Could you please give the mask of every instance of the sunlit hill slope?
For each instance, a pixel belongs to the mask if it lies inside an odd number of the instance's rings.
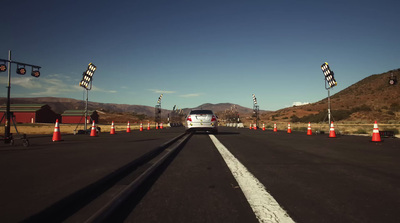
[[[335,121],[345,120],[349,121],[370,122],[376,120],[387,122],[398,122],[400,119],[400,83],[393,85],[389,85],[389,78],[392,73],[399,78],[400,76],[400,69],[396,69],[380,74],[372,75],[331,96],[331,112]],[[261,120],[289,120],[293,122],[318,122],[323,121],[327,114],[328,102],[327,97],[317,102],[301,106],[285,108],[272,113],[262,114]]]

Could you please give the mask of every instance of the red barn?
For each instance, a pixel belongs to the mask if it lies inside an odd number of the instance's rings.
[[[45,104],[11,104],[10,107],[10,112],[12,112],[15,119],[14,119],[16,123],[53,123],[57,120],[55,119],[60,119],[60,115],[51,110],[51,107]],[[0,116],[3,117],[1,121],[5,123],[6,116],[5,118],[6,109],[6,105],[2,105],[1,107],[0,105]]]
[[[66,110],[62,115],[62,123],[65,124],[69,124],[67,123],[73,124],[84,123],[84,117],[85,111],[83,110]],[[98,113],[95,111],[88,111],[88,114],[87,123],[91,123],[91,121],[95,120],[95,123],[98,123],[99,117]]]

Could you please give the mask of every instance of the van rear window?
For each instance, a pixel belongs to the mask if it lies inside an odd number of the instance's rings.
[[[192,114],[212,114],[214,113],[210,110],[193,110],[189,113]]]

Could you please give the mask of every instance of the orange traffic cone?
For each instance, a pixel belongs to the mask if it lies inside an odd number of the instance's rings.
[[[255,122],[253,128],[255,130],[257,130],[257,124]]]
[[[140,126],[140,131],[143,131],[143,125],[141,121]]]
[[[262,130],[265,131],[265,124],[263,122],[263,126]]]
[[[291,126],[289,122],[288,124],[288,128],[287,133],[292,133]]]
[[[148,122],[148,125],[147,130],[150,130],[150,122]]]
[[[128,121],[127,126],[127,128],[126,132],[129,133],[131,132],[130,126],[130,122]]]
[[[308,124],[307,135],[312,135],[311,125],[310,122]]]
[[[55,127],[54,129],[52,141],[54,142],[57,141],[61,141],[61,134],[60,132],[58,119],[56,119]]]
[[[110,134],[115,134],[115,132],[114,121],[112,121]]]
[[[157,122],[156,124],[156,130],[160,129],[159,128],[159,124]]]
[[[334,125],[332,121],[331,123],[329,137],[332,138],[336,138],[336,134],[334,129]]]
[[[91,131],[90,136],[97,136],[96,128],[95,123],[95,121],[93,121]]]
[[[251,131],[253,124],[253,123],[249,124],[249,128]]]
[[[377,121],[375,121],[373,131],[372,138],[372,142],[381,142],[381,139],[378,127]]]
[[[160,125],[160,129],[163,129],[163,123],[161,121]]]
[[[274,127],[273,131],[276,132],[277,132],[277,128],[276,123],[274,123]]]

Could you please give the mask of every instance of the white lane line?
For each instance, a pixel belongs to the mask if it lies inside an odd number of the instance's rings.
[[[215,136],[210,134],[209,136],[223,158],[239,185],[255,214],[259,222],[278,223],[282,222],[289,223],[294,222],[284,209],[282,209],[278,203],[266,190],[265,186],[252,174],[248,171],[246,167],[237,160],[234,156]]]

